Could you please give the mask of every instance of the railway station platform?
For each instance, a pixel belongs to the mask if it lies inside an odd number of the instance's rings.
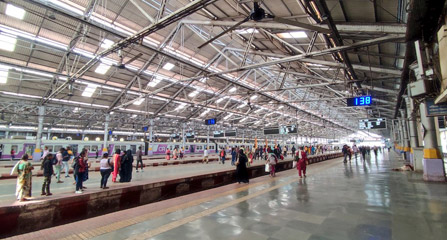
[[[447,189],[444,183],[429,183],[422,181],[422,174],[410,172],[395,172],[390,170],[403,164],[401,157],[394,153],[381,153],[377,159],[372,156],[365,161],[353,159],[345,165],[340,158],[309,165],[307,178],[299,179],[296,170],[285,169],[274,178],[263,176],[251,179],[250,184],[230,184],[169,199],[139,206],[67,224],[15,236],[13,239],[185,239],[369,239],[444,239],[447,234],[445,226],[447,219]],[[72,204],[72,211],[82,210],[82,206]],[[215,163],[209,166],[224,167]],[[155,170],[180,167],[172,166]]]

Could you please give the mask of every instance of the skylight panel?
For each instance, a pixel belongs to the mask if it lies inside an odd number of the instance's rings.
[[[92,97],[93,93],[94,93],[97,87],[97,85],[93,84],[88,84],[83,93],[82,92],[82,96],[87,97]]]
[[[253,100],[257,98],[257,95],[254,95],[249,98],[252,100]]]
[[[238,89],[236,87],[232,87],[229,91],[230,92],[234,92]]]
[[[162,79],[158,77],[157,77],[153,79],[151,79],[153,80],[149,82],[148,85],[150,87],[154,87],[159,83],[160,83]]]
[[[163,69],[170,71],[171,70],[175,67],[175,65],[169,62],[167,62],[163,67]]]
[[[101,44],[101,48],[103,48],[107,49],[111,47],[114,43],[113,41],[108,39],[104,39]]]
[[[287,39],[296,38],[294,39],[301,38],[306,38],[307,36],[307,34],[303,31],[292,31],[294,32],[290,32],[278,33],[277,35],[278,37]]]
[[[194,91],[188,94],[189,97],[194,97],[198,95],[199,93],[199,91]]]
[[[224,117],[224,120],[226,120],[230,118],[232,115],[233,117],[233,113],[232,113],[228,114],[228,115]]]
[[[0,37],[0,49],[7,51],[12,52],[15,50],[15,45],[16,47],[17,40],[15,36],[14,37],[1,34]]]
[[[183,103],[179,103],[181,104],[174,110],[178,111],[185,108],[186,106],[187,105]]]
[[[241,34],[250,34],[254,32],[255,33],[259,33],[259,31],[253,28],[246,28],[248,29],[243,29],[235,30],[236,33]]]
[[[5,10],[6,15],[22,20],[24,20],[23,19],[25,15],[26,11],[23,9],[10,4],[7,4],[6,11]]]
[[[208,109],[206,110],[200,114],[201,117],[205,115],[211,111]]]
[[[111,65],[106,64],[102,63],[95,69],[95,73],[101,74],[103,75],[110,69]]]
[[[0,84],[5,84],[7,83],[7,79],[9,74],[9,69],[4,67],[0,67]]]
[[[145,99],[144,98],[140,98],[140,99],[134,102],[133,101],[133,105],[141,105],[144,101]]]

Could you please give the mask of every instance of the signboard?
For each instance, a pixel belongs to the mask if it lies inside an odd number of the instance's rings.
[[[225,132],[225,137],[235,137],[236,135],[236,131],[229,131]]]
[[[180,138],[180,135],[178,134],[171,134],[171,138],[176,139]]]
[[[195,138],[195,137],[194,133],[186,133],[186,137],[187,139],[191,139]]]
[[[431,117],[440,116],[447,116],[447,103],[440,103],[435,105],[433,99],[427,99],[425,100],[426,106],[427,116]]]
[[[205,125],[215,125],[217,121],[216,121],[215,117],[214,119],[209,119],[205,120]]]
[[[147,126],[143,126],[145,127],[142,127],[143,132],[147,132],[149,127]]]
[[[348,98],[347,101],[347,106],[367,106],[371,105],[372,100],[371,96],[359,96],[361,97]]]
[[[111,129],[108,133],[108,135],[112,135],[113,131]]]
[[[224,137],[224,132],[222,131],[214,131],[214,137]]]
[[[386,129],[387,127],[385,118],[377,118],[375,119],[363,119],[359,120],[359,128],[360,130],[377,129]]]
[[[264,135],[271,135],[278,134],[280,133],[279,128],[267,128],[269,129],[264,129]]]
[[[281,126],[279,130],[280,130],[280,134],[286,134],[297,133],[297,129],[296,125],[291,125],[289,126]]]

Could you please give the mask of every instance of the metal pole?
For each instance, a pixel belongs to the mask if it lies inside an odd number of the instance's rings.
[[[38,128],[36,138],[36,147],[33,154],[33,160],[35,161],[39,161],[41,157],[41,153],[42,135],[43,126],[45,111],[45,106],[39,106],[38,111],[39,116],[38,117]]]
[[[184,151],[185,147],[185,131],[186,125],[187,124],[183,123],[182,132],[182,148]]]
[[[108,127],[110,119],[110,114],[106,114],[105,116],[104,131],[103,147],[101,155],[102,154],[103,154],[107,152],[108,152],[108,147],[107,143],[108,139]]]
[[[409,161],[410,159],[409,155],[410,151],[409,142],[409,137],[407,126],[408,128],[407,121],[407,116],[406,111],[405,109],[401,109],[400,112],[401,112],[402,120],[403,138],[403,147],[405,160]]]
[[[427,181],[440,181],[444,182],[446,180],[445,175],[445,168],[443,160],[440,152],[438,146],[434,117],[427,117],[426,105],[425,101],[419,105],[420,107],[421,120],[424,130],[424,150],[423,169],[424,173],[423,178]]]
[[[148,155],[152,155],[153,152],[151,148],[151,144],[153,140],[153,119],[150,119],[149,134],[148,152]]]

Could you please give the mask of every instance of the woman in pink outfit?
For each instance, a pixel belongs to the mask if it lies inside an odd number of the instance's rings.
[[[303,147],[300,147],[300,148],[297,152],[296,158],[295,158],[297,161],[297,168],[299,175],[300,178],[302,178],[302,173],[306,178],[306,169],[308,162],[307,156],[305,151],[303,151]]]
[[[121,153],[120,149],[117,149],[113,157],[113,167],[112,178],[112,182],[116,182],[117,174],[118,176],[121,161],[121,157],[120,153]]]

